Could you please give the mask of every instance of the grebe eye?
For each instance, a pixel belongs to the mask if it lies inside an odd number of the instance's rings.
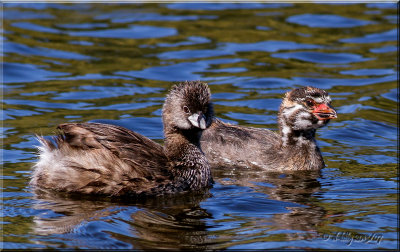
[[[312,107],[314,104],[315,103],[311,100],[306,100],[306,105],[310,107]]]
[[[190,113],[190,111],[188,107],[186,106],[184,106],[183,109],[185,113]]]

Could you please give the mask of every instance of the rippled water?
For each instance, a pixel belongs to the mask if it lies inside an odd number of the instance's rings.
[[[217,3],[109,4],[3,3],[3,109],[2,122],[3,158],[2,181],[3,247],[9,249],[50,248],[119,248],[140,249],[163,248],[221,249],[312,248],[332,249],[394,249],[398,247],[397,199],[398,125],[397,5],[391,3],[345,4],[238,3]],[[311,85],[325,89],[330,93],[340,116],[318,132],[318,138],[327,166],[320,174],[308,173],[274,174],[234,169],[214,170],[215,186],[206,193],[151,199],[141,202],[122,202],[90,198],[77,199],[55,194],[33,194],[28,186],[32,164],[36,159],[34,134],[53,135],[57,124],[65,122],[101,120],[125,126],[162,143],[161,105],[172,81],[198,80],[209,82],[217,116],[228,122],[249,126],[276,129],[276,114],[283,93],[297,86]]]

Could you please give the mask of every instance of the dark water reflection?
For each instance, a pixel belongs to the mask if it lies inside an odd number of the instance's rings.
[[[3,248],[10,249],[51,248],[131,249],[269,249],[289,248],[346,249],[394,249],[398,246],[397,225],[398,113],[397,4],[387,3],[356,4],[352,3],[320,4],[276,3],[159,3],[115,4],[7,3],[3,5],[3,91],[2,138],[3,142],[2,195]],[[47,192],[31,192],[28,186],[32,162],[36,160],[34,134],[53,135],[55,126],[62,122],[85,121],[107,122],[124,126],[162,143],[161,106],[172,81],[202,79],[210,84],[217,116],[228,122],[249,126],[276,129],[276,114],[283,94],[294,87],[311,85],[327,89],[340,116],[318,132],[318,141],[328,167],[317,173],[266,174],[261,171],[239,170],[235,168],[214,170],[215,185],[210,191],[150,199],[139,202],[66,196]],[[382,235],[382,240],[347,240],[357,234]],[[332,239],[338,234],[349,234],[341,239]]]
[[[225,174],[227,178],[218,181],[212,193],[206,192],[148,199],[137,202],[132,202],[121,200],[99,199],[61,196],[50,192],[36,192],[35,197],[38,201],[33,207],[38,213],[33,219],[33,229],[35,234],[47,237],[45,242],[40,244],[63,245],[56,238],[68,233],[67,237],[82,248],[120,248],[149,249],[154,248],[154,242],[160,248],[204,249],[223,248],[226,242],[231,242],[236,239],[254,239],[254,234],[265,236],[265,240],[282,239],[286,240],[311,239],[318,236],[316,228],[326,213],[323,207],[310,203],[310,199],[317,200],[312,194],[319,191],[321,185],[318,181],[319,173],[269,174],[261,174],[257,172],[241,172],[233,176]],[[245,216],[252,216],[251,220],[246,220]],[[284,230],[296,230],[296,232],[288,232]],[[215,174],[216,178],[223,175]],[[228,224],[227,220],[232,219]]]
[[[154,248],[154,243],[158,244],[158,248],[201,248],[206,246],[207,235],[205,219],[210,218],[210,214],[200,207],[199,203],[211,196],[207,192],[182,196],[162,197],[135,202],[119,200],[101,199],[93,200],[93,198],[82,199],[57,196],[48,192],[36,193],[36,198],[41,201],[33,207],[45,211],[33,218],[35,234],[46,236],[46,241],[39,243],[45,245],[49,242],[53,246],[61,246],[64,241],[58,242],[58,238],[65,237],[70,244],[79,244],[79,248],[96,248],[101,247],[105,249],[147,249]]]

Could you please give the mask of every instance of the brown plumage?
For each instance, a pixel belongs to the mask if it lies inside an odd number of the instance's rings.
[[[208,187],[212,184],[212,180],[209,165],[204,155],[199,148],[199,133],[212,123],[213,111],[210,101],[210,92],[207,84],[199,82],[185,82],[174,86],[168,95],[163,106],[163,120],[165,139],[164,147],[141,135],[125,128],[108,124],[94,123],[69,123],[58,125],[61,133],[50,141],[38,136],[41,143],[39,160],[35,165],[31,181],[31,185],[38,188],[51,189],[62,192],[114,196],[125,196],[158,195],[198,189]]]
[[[330,105],[331,99],[326,91],[312,87],[302,87],[291,91],[286,94],[281,104],[278,115],[279,132],[278,133],[265,129],[246,127],[228,124],[216,119],[213,122],[211,126],[202,133],[201,142],[201,147],[212,167],[230,166],[228,167],[260,168],[271,171],[300,170],[317,170],[324,167],[324,162],[314,137],[317,129],[326,125],[330,119],[336,118],[336,112]]]

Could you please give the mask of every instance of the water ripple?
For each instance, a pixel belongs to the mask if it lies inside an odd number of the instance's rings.
[[[293,23],[307,26],[311,27],[332,28],[346,28],[362,26],[372,24],[376,23],[375,22],[364,20],[359,20],[357,19],[344,17],[336,15],[320,14],[302,14],[300,15],[295,15],[288,18],[287,21]]]
[[[346,64],[350,63],[361,62],[371,60],[371,58],[365,58],[361,55],[348,53],[333,53],[313,52],[291,52],[287,53],[275,53],[270,56],[285,59],[295,59],[314,63],[337,64]]]
[[[344,39],[340,39],[340,42],[351,43],[377,43],[389,41],[397,41],[398,35],[398,30],[396,29],[391,29],[393,30],[385,31],[386,32],[368,34],[362,37],[348,38]]]

